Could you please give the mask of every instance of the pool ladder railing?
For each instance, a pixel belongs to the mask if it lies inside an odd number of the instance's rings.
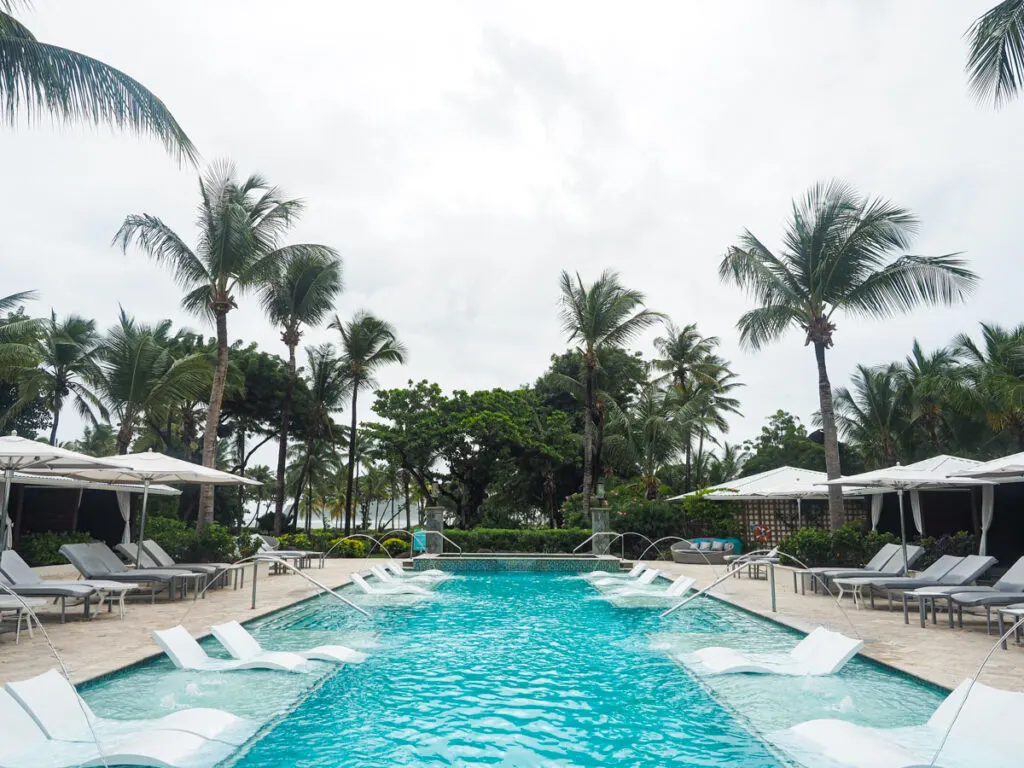
[[[769,571],[773,611],[775,610],[774,571],[772,560],[778,553],[778,548],[766,550],[757,550],[738,557],[723,574],[706,587],[687,597],[679,603],[660,614],[661,618],[666,617],[695,599],[707,593],[712,589],[745,567],[757,563],[763,563],[768,565]]]

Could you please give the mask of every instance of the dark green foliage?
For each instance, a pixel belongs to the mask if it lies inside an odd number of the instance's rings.
[[[30,439],[35,439],[38,435],[51,427],[52,417],[44,399],[41,395],[32,404],[27,406],[5,420],[3,427],[4,434],[15,432],[20,436]],[[20,395],[18,385],[7,381],[0,381],[0,414],[6,414],[11,407],[20,400]]]
[[[283,534],[278,538],[281,549],[293,549],[319,552],[324,553],[330,551],[332,557],[360,558],[366,556],[369,546],[373,546],[371,541],[360,539],[351,539],[343,541],[343,537],[339,531],[319,529],[308,533]]]
[[[588,538],[592,533],[589,529],[579,528],[551,529],[496,529],[476,528],[471,530],[448,530],[444,533],[467,553],[484,552],[559,553],[569,553]]]
[[[833,565],[837,567],[860,567],[872,557],[885,543],[898,543],[899,539],[892,534],[873,532],[865,532],[857,526],[846,525],[833,532],[815,528],[804,528],[784,539],[779,545],[780,554],[793,556],[796,560],[783,557],[783,562],[790,560],[790,564],[814,567]]]
[[[958,557],[964,557],[977,553],[977,546],[975,536],[965,531],[959,531],[952,535],[943,535],[937,539],[933,537],[922,537],[918,543],[926,549],[924,553],[914,566],[919,570],[924,570],[943,555],[950,555]]]
[[[410,542],[408,539],[388,538],[382,541],[382,548],[392,557],[403,557],[408,555],[410,551]]]
[[[745,539],[748,533],[736,517],[736,513],[739,509],[738,505],[732,502],[712,501],[704,498],[705,493],[699,492],[693,496],[686,497],[679,506],[684,510],[684,524],[681,529],[686,538],[708,537]]]
[[[61,564],[69,562],[59,553],[59,549],[63,544],[87,543],[93,540],[90,534],[82,532],[43,532],[23,535],[19,539],[17,550],[27,564],[34,567]]]
[[[805,426],[794,416],[780,409],[769,418],[759,437],[745,442],[744,447],[748,455],[742,466],[741,476],[748,476],[784,466],[788,466],[826,472],[824,447],[810,439]],[[844,445],[840,444],[840,456],[844,474],[853,474],[863,471],[863,464],[859,457]]]
[[[217,523],[211,523],[197,536],[194,528],[174,518],[168,517],[151,517],[147,519],[145,536],[154,540],[176,561],[187,562],[232,562],[239,558],[239,540],[225,527]],[[244,541],[249,551],[252,547],[252,542],[247,534]]]

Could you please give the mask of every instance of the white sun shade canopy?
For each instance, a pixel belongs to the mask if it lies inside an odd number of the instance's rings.
[[[786,466],[729,481],[704,494],[704,498],[715,500],[749,500],[762,499],[770,496],[774,498],[806,498],[818,495],[828,497],[828,486],[821,485],[827,480],[827,473]],[[669,501],[681,500],[696,493],[692,492],[683,495],[670,498]]]
[[[992,481],[1013,482],[1024,482],[1024,453],[1017,453],[984,463],[974,462],[974,466],[968,468],[955,470],[950,473],[956,477],[987,479]]]
[[[950,477],[950,473],[966,471],[978,465],[978,462],[954,456],[941,455],[908,465],[898,465],[849,476],[844,476],[831,481],[826,481],[826,485],[857,486],[863,487],[866,493],[870,493],[872,488],[883,491],[892,490],[937,490],[953,488],[960,486],[982,486],[991,484],[991,481],[967,477]]]
[[[115,460],[121,468],[111,466],[78,469],[65,473],[77,478],[99,482],[118,483],[137,483],[141,481],[214,485],[261,485],[257,481],[206,467],[163,454],[150,451],[144,453],[128,454],[107,458],[111,465]]]
[[[105,459],[93,457],[66,449],[13,435],[0,436],[0,470],[30,470],[37,473],[64,473],[68,470],[91,468],[106,470],[112,470],[125,465],[116,457]]]

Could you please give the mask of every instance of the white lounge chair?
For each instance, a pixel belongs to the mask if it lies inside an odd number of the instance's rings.
[[[393,585],[398,585],[404,583],[418,583],[431,585],[435,585],[445,579],[440,579],[433,577],[420,578],[412,577],[397,577],[393,575],[391,571],[381,566],[375,566],[371,568],[371,572],[382,584]]]
[[[644,585],[650,585],[661,575],[661,571],[657,569],[651,568],[644,571],[637,577],[628,582],[629,586]],[[615,578],[609,575],[605,578],[591,580],[591,584],[598,588],[607,587],[622,587],[623,582],[621,578]]]
[[[94,742],[94,734],[101,739],[161,731],[180,732],[237,746],[245,742],[256,730],[254,724],[225,711],[209,708],[193,708],[176,711],[159,718],[134,720],[125,720],[106,718],[96,715],[73,687],[57,670],[54,669],[30,679],[6,684],[5,689],[31,716],[48,738],[61,741]]]
[[[428,569],[420,571],[407,572],[395,560],[389,559],[384,562],[382,567],[388,572],[399,579],[420,580],[424,581],[433,580],[439,581],[452,578],[451,574],[439,569]]]
[[[808,721],[771,735],[770,740],[795,755],[826,756],[832,765],[848,768],[906,768],[931,765],[934,754],[947,730],[953,725],[936,765],[978,768],[1017,768],[1024,752],[1024,731],[1019,726],[1024,713],[1024,693],[998,689],[965,680],[947,697],[923,726],[886,729],[861,726],[843,720],[823,719]]]
[[[351,573],[350,578],[357,588],[365,594],[376,595],[396,595],[400,594],[415,595],[429,595],[430,591],[420,586],[412,584],[394,583],[382,583],[378,585],[370,585],[359,573]]]
[[[234,750],[234,746],[178,730],[155,729],[113,738],[103,738],[98,746],[91,738],[83,741],[63,741],[50,739],[36,721],[8,692],[0,689],[0,768],[92,768],[96,766],[130,765],[151,768],[177,768],[198,763],[201,754],[203,763],[213,765],[222,761]]]
[[[201,671],[228,671],[262,669],[279,671],[298,672],[306,671],[307,660],[294,654],[275,652],[264,652],[259,656],[242,660],[236,659],[212,659],[186,629],[179,625],[166,630],[155,630],[152,634],[155,641],[178,668]]]
[[[212,633],[234,659],[241,660],[256,659],[267,653],[252,634],[236,621],[230,621],[225,623],[212,626]],[[293,652],[276,652],[280,654],[287,653],[295,656],[302,661],[309,660],[343,663],[362,663],[367,657],[365,653],[340,645],[322,645],[308,650]]]
[[[583,578],[590,581],[609,579],[633,579],[638,578],[648,567],[642,563],[638,563],[626,573],[597,570],[584,574]]]
[[[653,585],[642,587],[621,587],[606,593],[609,598],[633,598],[637,597],[650,598],[669,598],[682,597],[695,583],[695,579],[681,574],[665,589],[658,588]]]
[[[819,626],[787,653],[746,653],[727,647],[705,647],[691,654],[678,654],[677,659],[698,671],[709,674],[755,673],[762,674],[822,676],[836,674],[863,648],[863,641],[852,639]]]

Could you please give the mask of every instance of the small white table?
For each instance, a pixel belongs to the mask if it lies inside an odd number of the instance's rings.
[[[1024,618],[1024,603],[1019,603],[997,609],[998,624],[1000,637],[1005,634],[1004,621],[1004,616],[1009,618],[1012,625]],[[1015,642],[1020,646],[1021,642],[1022,626],[1016,626],[1014,633]],[[1008,648],[1005,638],[1001,642],[1001,646],[1004,650]]]

